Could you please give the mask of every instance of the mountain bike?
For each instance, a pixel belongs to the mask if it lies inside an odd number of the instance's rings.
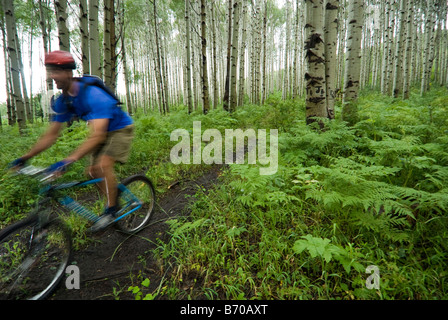
[[[0,300],[38,300],[45,299],[58,285],[64,276],[72,254],[72,238],[71,231],[64,217],[67,212],[72,212],[93,223],[100,218],[96,213],[103,204],[94,185],[102,181],[102,178],[62,183],[55,183],[56,178],[54,174],[47,174],[45,169],[32,166],[28,166],[18,170],[16,174],[37,178],[40,184],[39,199],[35,208],[26,218],[11,225],[0,231]],[[130,234],[136,233],[144,228],[153,215],[155,204],[155,192],[152,182],[145,175],[133,175],[122,180],[118,185],[118,203],[121,208],[115,216],[114,226],[123,232]],[[74,192],[74,188],[88,188],[85,193]]]

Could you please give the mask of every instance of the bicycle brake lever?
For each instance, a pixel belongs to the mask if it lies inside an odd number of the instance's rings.
[[[56,179],[56,175],[54,173],[50,173],[45,175],[43,175],[45,176],[38,180],[41,182],[50,182],[55,180]]]
[[[40,174],[45,171],[45,169],[37,167],[31,166],[26,166],[22,168],[21,168],[16,171],[17,174],[22,174],[26,175],[35,176]]]

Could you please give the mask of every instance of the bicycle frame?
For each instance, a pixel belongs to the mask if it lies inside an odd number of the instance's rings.
[[[54,199],[70,211],[75,213],[90,221],[95,222],[99,220],[99,216],[79,203],[69,196],[55,197],[52,193],[53,190],[62,190],[77,187],[84,187],[101,182],[105,178],[99,178],[78,182],[77,181],[65,183],[49,185],[49,184],[42,188],[39,192],[42,195]],[[126,204],[117,212],[117,218],[113,221],[116,222],[127,216],[142,207],[142,202],[130,191],[123,184],[119,183],[118,188],[126,200]],[[132,207],[129,211],[125,211],[131,207]]]

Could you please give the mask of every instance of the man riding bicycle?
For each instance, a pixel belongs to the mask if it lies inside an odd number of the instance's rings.
[[[91,228],[98,231],[108,226],[113,222],[115,213],[119,210],[117,202],[117,183],[114,168],[116,162],[125,163],[128,158],[133,137],[134,126],[132,118],[118,106],[118,101],[106,90],[94,85],[89,86],[83,85],[83,78],[74,78],[73,71],[76,67],[75,60],[69,52],[63,51],[54,51],[47,54],[45,58],[45,66],[50,77],[55,81],[57,88],[62,90],[62,94],[57,98],[52,108],[55,113],[48,129],[29,152],[11,163],[11,167],[23,166],[27,160],[46,150],[55,143],[61,132],[63,123],[69,121],[76,116],[87,122],[90,128],[90,135],[78,148],[64,159],[48,167],[48,172],[60,174],[64,172],[69,165],[90,153],[91,157],[88,173],[92,178],[105,178],[98,185],[102,193],[106,196],[107,202],[106,208],[100,219]]]

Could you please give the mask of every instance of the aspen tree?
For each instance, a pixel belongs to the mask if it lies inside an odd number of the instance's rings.
[[[18,46],[16,35],[16,20],[14,12],[14,7],[11,0],[3,0],[3,8],[5,17],[7,40],[7,48],[6,48],[9,58],[10,76],[12,83],[10,87],[11,90],[10,95],[14,102],[16,113],[16,119],[20,132],[26,128],[26,120],[25,107],[21,90],[20,73],[19,61],[17,56],[18,52],[17,48]]]
[[[267,0],[265,0],[264,3],[263,25],[263,41],[262,39],[263,47],[263,51],[262,72],[262,81],[261,79],[262,84],[261,101],[261,105],[262,103],[263,105],[267,95],[267,71],[266,69],[267,57],[267,9],[268,11],[267,4]]]
[[[294,98],[298,96],[298,85],[299,87],[298,74],[299,65],[298,58],[299,44],[300,38],[299,7],[299,1],[296,1],[295,19],[294,26],[294,48],[293,69],[292,73],[293,71],[292,97]]]
[[[169,110],[169,106],[168,85],[168,81],[167,77],[168,75],[166,59],[167,55],[166,37],[162,36],[160,40],[161,44],[161,52],[160,56],[162,73],[162,81],[164,88],[163,92],[164,94],[164,104],[163,108],[164,108],[163,112],[168,114]],[[156,20],[159,14],[155,14]],[[163,33],[163,29],[165,28],[162,28],[162,35]]]
[[[216,29],[215,8],[214,10],[215,5],[215,1],[214,0],[211,4],[211,9],[210,7],[212,24],[211,26],[212,28],[212,60],[213,70],[212,74],[213,92],[213,105],[215,109],[218,106],[219,96],[218,75],[217,52],[216,33]]]
[[[203,111],[204,115],[208,113],[210,109],[209,99],[208,80],[207,56],[206,47],[207,49],[206,32],[206,0],[201,0],[201,47],[202,73],[201,77],[202,89]]]
[[[373,58],[372,65],[372,81],[371,85],[374,89],[378,87],[378,81],[379,75],[381,71],[381,62],[380,64],[381,58],[381,29],[382,31],[381,24],[379,2],[375,1],[374,15],[373,20],[373,54],[372,60]]]
[[[392,92],[394,97],[396,98],[402,93],[403,81],[403,54],[405,46],[404,39],[405,34],[404,33],[404,24],[406,8],[406,0],[400,0],[398,28],[394,59],[395,64],[394,66],[393,87]]]
[[[412,14],[413,10],[414,0],[409,0],[408,5],[406,11],[406,39],[404,52],[403,73],[403,82],[402,99],[409,99],[410,78],[411,62],[411,54],[413,38],[413,24],[412,19],[413,15]]]
[[[336,46],[338,25],[338,21],[337,17],[339,0],[328,0],[326,4],[325,11],[325,71],[326,77],[325,81],[326,89],[326,105],[328,117],[330,119],[334,119],[335,86],[336,84]]]
[[[340,95],[342,93],[344,66],[344,58],[345,54],[344,50],[345,50],[344,46],[345,42],[346,26],[346,20],[345,15],[347,3],[347,0],[340,0],[340,9],[338,13],[338,19],[341,23],[339,24],[338,33],[338,43],[337,48],[338,46],[337,59],[337,89],[336,95]]]
[[[441,56],[440,85],[445,86],[448,82],[447,83],[448,71],[447,72],[448,64],[448,31],[446,27],[441,29],[442,36],[441,45]],[[442,25],[446,26],[447,20],[448,7],[448,3],[444,3],[443,5],[443,9],[442,16],[443,21]]]
[[[6,34],[3,8],[0,8],[0,24],[2,36],[2,46],[7,50],[3,50],[4,57],[4,61],[6,89],[6,103],[7,111],[8,125],[12,126],[16,121],[16,113],[13,104],[14,103],[12,93],[13,92],[12,87],[11,78],[10,65],[10,61],[8,58],[8,53],[7,36]]]
[[[49,51],[49,37],[47,31],[47,15],[45,11],[45,8],[43,7],[42,0],[39,0],[39,8],[40,20],[39,22],[41,27],[43,46],[44,50],[44,54],[47,54]],[[46,80],[46,85],[47,91],[53,90],[53,82],[47,73]]]
[[[185,19],[186,37],[185,41],[186,47],[186,63],[185,61],[186,69],[186,76],[187,82],[186,80],[187,92],[187,101],[188,113],[191,113],[193,111],[192,90],[192,85],[191,81],[192,77],[191,72],[191,48],[190,25],[190,0],[185,0]]]
[[[358,119],[357,110],[357,100],[358,96],[360,75],[361,55],[361,40],[363,25],[363,0],[350,0],[348,10],[348,19],[347,40],[346,49],[347,55],[346,59],[344,77],[343,100],[342,119],[350,124],[356,123]]]
[[[436,8],[436,10],[435,14],[437,17],[437,26],[435,36],[434,38],[435,40],[433,52],[432,54],[434,59],[434,83],[439,83],[439,71],[440,65],[439,67],[440,55],[440,42],[441,34],[440,30],[442,29],[442,20],[440,14],[439,8]]]
[[[98,15],[99,7],[98,0],[89,0],[89,7],[88,11],[89,21],[89,40],[90,60],[89,58],[90,64],[90,74],[100,77],[102,76],[102,71],[101,67],[100,58],[101,54],[100,54],[98,20]]]
[[[125,21],[125,7],[123,2],[121,2],[120,9],[119,19],[119,23],[121,27],[121,49],[122,57],[123,71],[125,83],[125,92],[127,112],[131,115],[133,114],[133,110],[130,95],[130,90],[128,66],[126,52],[127,50],[125,44],[125,30],[126,26]]]
[[[261,21],[260,14],[261,10],[259,1],[254,6],[253,23],[253,33],[252,31],[253,40],[252,38],[253,44],[252,58],[253,64],[252,77],[253,91],[252,93],[253,97],[253,101],[256,105],[260,103],[260,70],[261,62],[260,64],[261,48]]]
[[[55,8],[57,20],[58,33],[59,45],[59,49],[62,50],[70,52],[70,44],[69,31],[66,24],[68,16],[67,13],[67,1],[63,1],[55,0],[54,5],[55,3]]]
[[[16,42],[17,58],[19,67],[21,86],[22,94],[25,110],[27,122],[33,123],[33,118],[28,97],[27,89],[25,80],[25,76],[23,64],[22,59],[21,42],[18,36],[17,29],[16,27],[15,30],[15,36]]]
[[[113,13],[111,5],[112,1],[104,1],[104,23],[103,46],[103,50],[104,54],[103,59],[103,78],[105,83],[108,87],[112,87],[112,63],[111,65],[112,57],[112,53],[111,34],[112,32],[111,27],[111,23]]]
[[[388,85],[389,84],[388,77],[389,59],[390,57],[389,52],[390,42],[390,38],[392,34],[389,20],[390,10],[390,0],[385,0],[384,5],[381,11],[384,16],[383,29],[384,29],[383,36],[383,49],[382,47],[383,54],[382,58],[381,81],[381,94],[387,94],[389,90]]]
[[[391,0],[391,11],[389,15],[390,22],[389,29],[389,44],[387,54],[388,58],[387,75],[387,93],[388,95],[392,94],[393,86],[394,60],[394,56],[395,38],[394,36],[396,27],[396,23],[395,4],[396,0]]]
[[[289,94],[289,61],[290,39],[290,31],[291,29],[290,24],[291,16],[290,1],[286,0],[285,7],[286,11],[285,34],[285,42],[284,57],[283,80],[283,89],[282,91],[283,99],[287,98]]]
[[[82,70],[83,74],[87,74],[90,72],[89,63],[90,56],[89,51],[89,44],[88,33],[89,35],[88,26],[88,17],[87,4],[87,0],[80,0],[79,4],[80,14],[80,30],[81,36],[82,66]]]
[[[164,83],[163,82],[163,68],[161,56],[161,47],[160,43],[158,27],[157,18],[158,17],[157,13],[157,9],[156,0],[154,0],[153,3],[154,30],[155,43],[156,57],[155,56],[156,64],[156,73],[157,81],[158,85],[157,85],[159,100],[159,109],[160,113],[164,114],[168,112],[168,106]]]
[[[416,6],[412,9],[416,12],[413,15],[413,29],[415,30],[413,33],[411,60],[410,85],[415,84],[418,80],[421,73],[421,42],[422,44],[421,35],[419,31],[421,29],[422,21],[420,9]],[[415,3],[416,5],[418,0]]]
[[[231,61],[231,65],[230,102],[229,111],[233,113],[236,109],[237,101],[237,74],[238,52],[238,46],[239,24],[240,19],[239,14],[240,8],[239,1],[235,0],[233,6],[233,20],[232,40]]]
[[[230,111],[230,93],[231,59],[231,42],[232,36],[231,38],[232,26],[232,0],[228,0],[228,27],[227,40],[228,38],[227,47],[227,55],[226,74],[224,87],[223,108],[226,111]]]
[[[433,54],[434,50],[434,27],[435,23],[434,18],[434,6],[435,0],[428,0],[427,3],[425,20],[425,40],[423,60],[422,68],[421,87],[421,96],[428,91],[429,87],[431,71],[433,63],[434,58]]]
[[[318,120],[318,118],[326,118],[328,114],[326,106],[325,64],[324,53],[323,29],[324,21],[324,5],[323,0],[305,0],[306,15],[305,34],[305,53],[306,71],[304,76],[306,83],[306,123],[310,124]],[[319,121],[321,127],[324,125]]]
[[[243,105],[244,101],[245,91],[245,68],[246,58],[245,60],[246,53],[247,29],[246,31],[247,25],[247,5],[246,1],[242,1],[241,6],[242,4],[242,13],[241,17],[242,21],[242,35],[240,51],[239,66],[240,66],[239,73],[239,82],[238,80],[239,87],[238,102],[238,106]]]

